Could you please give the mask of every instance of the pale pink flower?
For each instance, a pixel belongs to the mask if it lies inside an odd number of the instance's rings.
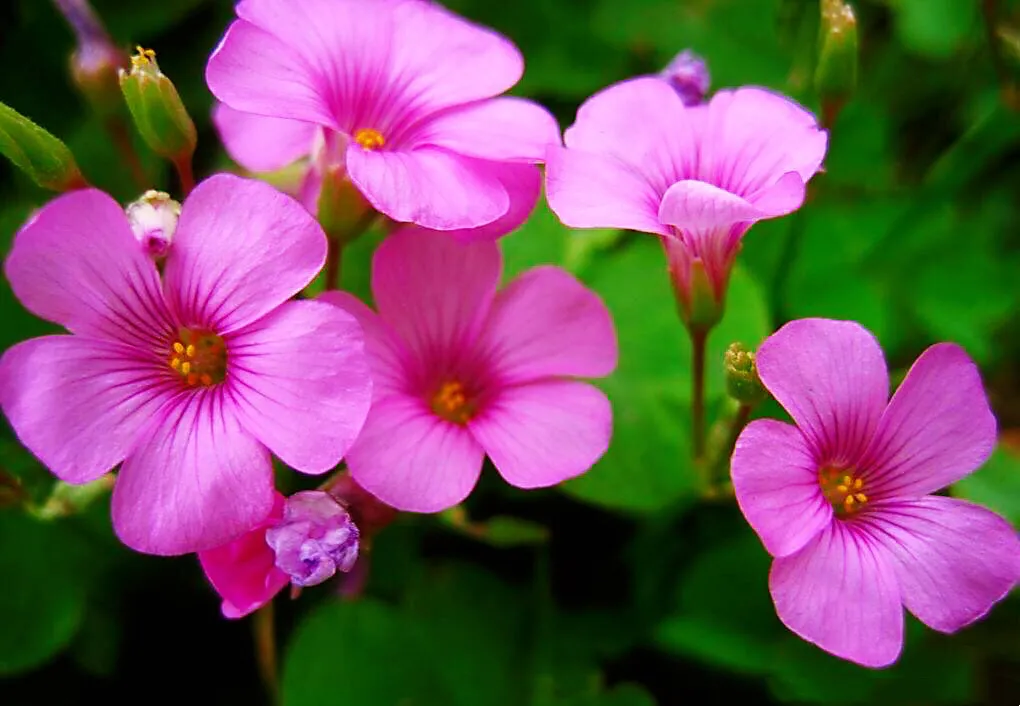
[[[951,633],[982,617],[1020,581],[1020,539],[1007,521],[987,509],[959,499],[932,494],[972,473],[988,458],[996,442],[996,422],[988,405],[978,370],[962,349],[946,342],[932,346],[919,357],[890,401],[886,362],[875,338],[856,323],[807,318],[789,323],[763,343],[755,359],[762,382],[792,417],[796,426],[772,420],[755,420],[742,431],[732,457],[732,478],[739,507],[774,558],[769,583],[778,616],[793,632],[835,655],[873,668],[893,664],[903,647],[903,606],[934,630]]]
[[[548,265],[527,271],[497,293],[502,261],[497,243],[487,241],[462,244],[447,234],[406,228],[385,239],[373,257],[372,288],[378,315],[346,293],[326,293],[323,298],[347,309],[362,321],[375,384],[372,408],[364,429],[346,459],[354,481],[384,502],[404,511],[435,512],[456,504],[468,495],[478,479],[486,454],[509,484],[522,488],[546,487],[585,472],[605,451],[611,434],[611,408],[601,390],[573,378],[606,376],[616,367],[617,345],[610,315],[598,297],[565,271]]]
[[[560,143],[557,121],[539,105],[521,98],[502,96],[523,74],[523,58],[506,38],[454,15],[437,4],[418,0],[242,0],[236,7],[237,18],[210,59],[205,75],[211,91],[227,107],[216,110],[216,122],[232,157],[248,170],[263,171],[279,168],[308,155],[314,165],[305,191],[313,195],[323,167],[340,165],[371,205],[392,219],[442,230],[473,228],[491,223],[510,212],[514,195],[505,172],[514,168],[536,184],[547,145]]]
[[[758,220],[785,215],[799,208],[805,197],[805,183],[818,171],[826,150],[827,133],[819,129],[813,115],[789,99],[764,89],[751,87],[717,91],[706,105],[688,106],[669,82],[657,77],[641,77],[616,84],[589,98],[578,110],[576,122],[564,133],[566,148],[551,147],[547,156],[547,195],[551,208],[567,226],[582,228],[619,228],[658,234],[664,241],[677,294],[688,313],[691,307],[692,272],[696,261],[703,265],[713,300],[721,308],[732,266],[744,234]]]
[[[277,493],[273,511],[259,526],[228,544],[198,553],[198,558],[207,577],[222,599],[222,614],[228,618],[240,618],[264,606],[289,583],[302,588],[317,585],[331,578],[338,572],[350,573],[359,555],[359,531],[345,508],[329,493],[319,490],[297,492],[286,499]]]
[[[4,269],[16,295],[34,314],[66,327],[71,335],[46,336],[16,344],[0,360],[0,403],[20,440],[59,478],[73,484],[90,482],[121,463],[112,498],[113,527],[123,542],[136,550],[156,554],[185,554],[224,544],[263,521],[273,504],[272,452],[297,470],[318,474],[334,468],[362,427],[372,395],[361,329],[353,318],[320,301],[286,301],[313,280],[325,260],[327,238],[303,206],[260,182],[219,174],[198,185],[183,206],[162,276],[136,240],[123,209],[110,197],[93,189],[69,193],[47,204],[17,235]]]

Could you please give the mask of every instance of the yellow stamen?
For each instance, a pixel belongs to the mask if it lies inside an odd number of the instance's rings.
[[[838,515],[847,515],[860,512],[862,508],[868,501],[868,497],[862,491],[865,484],[863,477],[855,470],[840,466],[826,466],[819,470],[818,480],[823,494],[831,504]]]
[[[180,328],[177,339],[168,346],[168,364],[171,370],[177,373],[185,384],[191,388],[198,385],[209,386],[222,382],[227,375],[227,353],[226,344],[223,338],[210,332]]]
[[[385,139],[379,131],[371,128],[363,128],[356,131],[354,135],[354,141],[366,150],[372,151],[381,148],[385,145]]]
[[[464,424],[472,418],[476,410],[476,404],[462,383],[456,380],[448,380],[441,384],[431,398],[431,408],[439,416],[448,421],[460,424]]]

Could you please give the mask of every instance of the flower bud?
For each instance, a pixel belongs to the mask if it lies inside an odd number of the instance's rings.
[[[317,215],[320,223],[327,234],[345,244],[353,240],[365,230],[366,218],[375,214],[370,205],[347,176],[345,168],[341,166],[330,166],[323,171],[321,188],[317,204]]]
[[[705,61],[700,56],[686,49],[681,52],[660,72],[660,76],[669,82],[679,95],[686,106],[698,105],[703,102],[710,85],[710,75]]]
[[[74,31],[77,41],[77,47],[71,58],[71,73],[76,85],[96,111],[104,117],[114,113],[121,105],[120,91],[117,78],[118,72],[127,60],[125,54],[114,46],[102,24],[87,0],[55,0],[56,5]]]
[[[161,72],[155,59],[155,52],[138,47],[136,55],[131,58],[132,66],[130,72],[119,71],[121,89],[136,126],[145,141],[154,152],[170,160],[177,161],[190,158],[195,149],[197,138],[196,128],[184,106],[173,83]]]
[[[830,127],[839,111],[855,90],[857,81],[858,53],[857,20],[852,7],[843,0],[821,0],[820,49],[815,75],[815,85],[823,106],[823,116],[826,127]]]
[[[128,206],[126,211],[133,233],[149,256],[155,259],[164,258],[169,250],[181,211],[181,205],[164,192],[149,190],[139,199]]]
[[[328,493],[321,491],[301,491],[287,498],[282,522],[266,531],[266,541],[276,554],[276,567],[290,576],[293,585],[304,587],[316,585],[332,577],[337,571],[348,572],[355,564],[359,551],[359,531],[346,510]]]
[[[766,392],[760,381],[756,367],[755,354],[739,342],[734,342],[728,348],[724,355],[725,365],[725,377],[728,395],[741,404],[752,407],[764,399]]]
[[[72,153],[64,143],[47,131],[6,105],[0,102],[0,152],[42,187],[57,191],[65,191],[86,186]]]

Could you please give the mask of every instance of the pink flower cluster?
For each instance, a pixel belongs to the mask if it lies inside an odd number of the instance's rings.
[[[502,95],[521,78],[524,60],[510,41],[425,0],[240,0],[236,18],[208,62],[207,81],[218,101],[214,119],[230,155],[249,171],[271,171],[301,160],[306,168],[297,200],[257,181],[220,173],[199,184],[181,205],[154,191],[128,209],[92,188],[62,195],[41,209],[19,231],[3,267],[24,307],[67,331],[18,343],[0,358],[0,405],[21,441],[61,480],[80,485],[116,469],[111,521],[122,542],[138,551],[162,555],[196,553],[229,618],[250,614],[286,586],[309,587],[359,566],[359,547],[388,517],[380,506],[427,514],[463,502],[478,481],[485,458],[515,488],[547,487],[586,472],[606,452],[613,428],[607,396],[584,379],[608,376],[618,364],[612,317],[597,295],[559,267],[537,266],[502,287],[499,237],[523,223],[539,198],[544,161],[549,205],[567,226],[633,229],[661,238],[683,317],[692,331],[709,329],[722,314],[729,275],[744,235],[756,221],[789,214],[805,202],[807,183],[821,168],[828,138],[811,113],[784,96],[756,87],[720,90],[704,103],[709,77],[703,61],[683,53],[662,74],[623,81],[586,100],[562,142],[555,118],[532,101]],[[931,494],[978,468],[995,444],[996,426],[975,367],[959,347],[943,343],[925,351],[890,401],[885,361],[875,339],[854,323],[811,320],[790,323],[766,341],[757,355],[761,380],[797,424],[758,420],[745,427],[732,456],[732,478],[739,507],[775,560],[769,583],[778,613],[789,629],[835,654],[874,667],[895,661],[902,643],[903,606],[936,630],[951,632],[982,616],[1020,580],[1020,542],[1009,524],[981,507]],[[371,276],[374,309],[344,291],[303,295],[326,261],[329,243],[315,216],[326,174],[344,177],[373,209],[399,225],[374,252]],[[350,473],[285,498],[274,487],[272,456],[303,474],[326,474],[344,460]]]

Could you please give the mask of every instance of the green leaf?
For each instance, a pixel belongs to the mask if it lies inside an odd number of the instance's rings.
[[[0,511],[0,574],[3,578],[0,599],[0,674],[12,674],[39,666],[68,645],[81,624],[85,600],[85,584],[77,574],[74,563],[62,560],[68,553],[69,538],[64,525],[37,521],[16,511]]]
[[[918,53],[934,58],[948,58],[968,41],[977,41],[980,36],[980,24],[978,16],[978,3],[955,0],[892,0],[891,4],[898,11],[896,28],[903,43]]]
[[[957,482],[952,488],[953,494],[985,506],[1005,517],[1015,524],[1020,524],[1020,456],[1000,445],[986,463],[975,473]]]
[[[0,102],[0,153],[26,174],[40,186],[57,191],[61,191],[82,186],[84,182],[71,150],[60,140],[25,116]]]
[[[298,627],[286,652],[282,680],[283,706],[320,706],[324,699],[376,706],[429,706],[449,703],[449,694],[442,690],[428,664],[427,651],[414,630],[397,609],[372,599],[363,599],[356,602],[329,603],[312,612]]]
[[[655,706],[655,700],[641,687],[634,684],[621,684],[612,691],[602,694],[576,697],[556,702],[556,706]]]
[[[602,297],[612,313],[620,345],[620,363],[612,376],[597,382],[610,399],[615,414],[612,444],[604,457],[585,474],[560,486],[564,491],[580,499],[615,509],[633,512],[652,512],[694,500],[699,486],[691,462],[689,407],[691,384],[691,354],[688,336],[677,314],[661,245],[655,238],[637,234],[624,245],[593,260],[581,276]],[[755,348],[769,332],[769,317],[759,289],[747,273],[739,267],[733,272],[724,319],[710,335],[707,354],[706,399],[712,408],[725,393],[724,352],[734,340]]]

